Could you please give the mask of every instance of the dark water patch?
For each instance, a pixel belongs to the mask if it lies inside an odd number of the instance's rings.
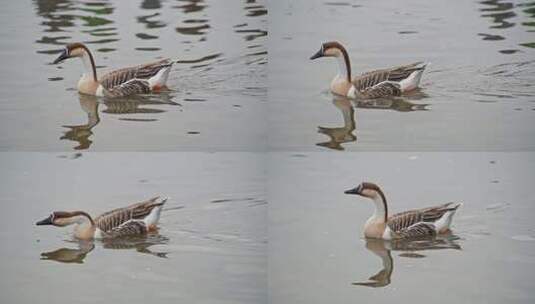
[[[234,25],[233,28],[239,28],[244,27],[248,25],[248,23],[242,23],[240,24]]]
[[[503,40],[506,38],[500,35],[495,35],[482,33],[478,33],[478,35],[484,37],[481,39],[485,40],[494,41],[498,41]]]
[[[495,0],[480,1],[479,3],[485,6],[479,10],[485,13],[480,16],[491,19],[491,21],[494,25],[490,26],[490,28],[497,29],[503,29],[512,27],[516,24],[508,20],[515,17],[516,13],[512,10],[514,7],[513,3],[509,2],[499,2]]]
[[[143,9],[147,10],[154,9],[158,9],[162,7],[161,3],[159,0],[153,1],[155,0],[145,0],[141,3],[140,7]]]
[[[208,99],[196,98],[185,98],[182,100],[189,102],[204,102]]]
[[[419,32],[416,31],[399,31],[398,34],[415,34]]]
[[[155,47],[136,47],[135,50],[140,51],[157,51],[161,50],[161,48]]]
[[[177,27],[175,28],[176,32],[177,32],[184,35],[203,35],[207,33],[207,30],[211,28],[209,24],[204,24],[202,25],[195,26],[189,27]]]
[[[115,51],[118,49],[112,48],[99,48],[98,50],[97,48],[97,52],[106,53]]]
[[[237,30],[235,31],[236,33],[247,34],[243,37],[247,41],[252,41],[258,38],[267,36],[267,31],[258,29],[249,29],[247,30]]]
[[[248,197],[247,197],[245,198],[239,198],[221,199],[216,199],[211,201],[211,203],[222,203],[237,202],[252,201],[256,199]]]
[[[213,54],[201,57],[196,59],[184,60],[177,60],[176,62],[181,64],[198,63],[212,60],[220,57],[221,55],[222,57],[222,53],[215,53],[217,54]]]
[[[528,43],[522,43],[519,45],[530,48],[535,48],[535,42],[530,42]]]
[[[87,16],[82,16],[79,18],[86,22],[85,25],[86,26],[93,27],[111,24],[114,22],[112,21],[101,17]]]
[[[113,39],[109,38],[111,39],[104,39],[88,41],[84,41],[85,44],[104,44],[118,41],[121,39],[115,38],[117,39]]]
[[[186,0],[182,2],[187,2],[186,4],[174,6],[172,7],[174,8],[182,9],[183,13],[194,13],[203,11],[207,6],[204,2],[200,1],[192,0]]]
[[[64,45],[67,43],[59,40],[63,40],[72,38],[69,36],[64,36],[54,37],[44,36],[40,39],[35,41],[37,43],[45,44],[58,45]]]
[[[266,51],[261,51],[259,52],[246,54],[246,56],[255,56],[266,55],[269,53]]]
[[[157,39],[160,37],[152,35],[151,35],[143,33],[137,33],[136,36],[137,37],[144,40]]]
[[[499,50],[500,53],[505,54],[513,54],[518,52],[521,50],[513,49],[507,49],[503,50]]]
[[[143,16],[137,17],[138,22],[144,24],[145,24],[146,28],[151,29],[162,28],[166,26],[167,24],[163,22],[158,20],[156,21],[148,20],[161,15],[160,14],[160,13],[156,13],[152,14]]]
[[[120,118],[118,119],[124,121],[141,122],[151,122],[158,121],[158,119],[150,119],[134,118]]]
[[[192,135],[198,135],[201,133],[198,131],[189,131],[185,134]]]
[[[260,5],[254,5],[252,6],[247,6],[243,8],[246,10],[247,10],[247,16],[250,17],[256,17],[260,16],[267,15],[267,10],[264,6]]]
[[[55,55],[61,53],[62,51],[63,50],[59,50],[53,49],[55,50],[40,50],[36,51],[36,53],[43,54],[51,55]],[[52,62],[49,63],[52,64]]]

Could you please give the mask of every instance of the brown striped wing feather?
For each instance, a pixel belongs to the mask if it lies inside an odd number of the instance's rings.
[[[409,227],[401,229],[400,231],[395,234],[397,239],[398,238],[410,238],[427,237],[436,235],[436,232],[433,224],[432,223],[424,222],[419,222]]]
[[[387,224],[391,231],[395,233],[399,233],[415,224],[422,222],[433,223],[439,219],[448,211],[454,210],[456,208],[450,206],[454,203],[449,203],[441,205],[417,210],[412,210],[399,213],[393,215],[388,218]]]
[[[107,90],[111,90],[115,87],[125,83],[133,79],[144,79],[146,80],[157,74],[161,69],[168,67],[174,63],[169,59],[164,59],[159,61],[151,63],[138,66],[125,68],[113,71],[106,74],[102,76],[99,80],[100,84]]]
[[[413,72],[421,69],[418,65],[423,62],[417,62],[412,64],[395,67],[393,68],[383,69],[367,72],[361,75],[355,77],[352,82],[357,90],[361,91],[374,86],[382,82],[387,81],[393,81],[398,82],[406,78]]]
[[[385,81],[365,89],[361,91],[362,97],[371,99],[376,98],[392,96],[401,96],[401,90],[399,85],[391,82]]]
[[[151,89],[148,81],[137,79],[133,79],[114,87],[110,89],[106,92],[106,96],[111,97],[121,97],[136,94],[145,94],[150,93]]]
[[[96,225],[101,231],[106,232],[112,231],[113,229],[118,227],[128,221],[134,219],[141,219],[145,217],[150,213],[153,208],[162,204],[161,202],[156,202],[159,197],[155,197],[149,200],[131,205],[127,207],[115,209],[104,213],[99,216],[94,220]]]
[[[130,220],[112,229],[106,233],[107,237],[111,238],[131,236],[141,235],[147,232],[147,228],[144,222],[140,220]]]

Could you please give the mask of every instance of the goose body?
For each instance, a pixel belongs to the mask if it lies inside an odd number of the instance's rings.
[[[174,62],[169,59],[165,59],[150,63],[136,66],[119,69],[108,73],[98,78],[97,76],[94,58],[88,48],[83,43],[75,43],[67,45],[60,55],[53,63],[56,64],[64,60],[77,57],[81,59],[84,65],[85,71],[78,83],[77,88],[80,93],[102,97],[122,97],[137,94],[145,94],[154,91],[158,91],[165,87],[169,73]]]
[[[322,45],[320,50],[310,58],[311,60],[322,57],[335,57],[339,65],[339,73],[332,81],[330,85],[330,89],[332,93],[350,98],[369,99],[394,96],[399,96],[403,93],[411,91],[418,87],[424,70],[427,65],[420,62],[389,68],[381,69],[367,72],[352,78],[350,62],[347,52],[343,45],[337,42],[327,42]]]
[[[72,212],[58,211],[54,212],[48,217],[36,223],[38,225],[52,225],[60,227],[71,225],[75,225],[74,234],[76,238],[83,240],[113,238],[128,236],[142,235],[155,230],[160,217],[163,206],[167,199],[162,199],[157,197],[138,203],[125,207],[112,210],[104,213],[93,219],[90,215],[83,211],[76,211]]]
[[[354,194],[369,198],[375,203],[375,212],[366,222],[364,228],[364,233],[365,237],[370,238],[390,240],[395,239],[405,239],[425,237],[430,237],[445,233],[449,231],[453,216],[461,203],[448,203],[426,208],[411,210],[391,215],[388,214],[388,208],[385,196],[381,189],[377,185],[372,183],[364,182],[355,188],[345,191],[346,194]]]

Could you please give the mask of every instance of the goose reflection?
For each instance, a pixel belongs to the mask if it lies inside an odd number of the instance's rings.
[[[41,260],[51,260],[63,263],[77,263],[81,264],[85,258],[87,254],[93,250],[95,246],[93,242],[89,241],[81,241],[77,244],[79,248],[69,248],[65,247],[57,249],[53,251],[45,252],[41,253]]]
[[[462,250],[461,246],[456,242],[460,238],[451,234],[446,236],[426,239],[406,241],[389,241],[374,239],[366,239],[366,248],[381,259],[382,263],[382,267],[379,272],[370,277],[367,281],[357,282],[353,282],[352,285],[370,287],[385,287],[391,283],[391,278],[394,268],[394,260],[391,253],[393,251],[403,251],[399,256],[409,258],[423,258],[426,256],[419,252],[429,250],[440,250],[447,249]]]
[[[95,96],[84,95],[80,95],[79,103],[82,110],[84,112],[87,114],[87,123],[78,125],[65,125],[61,126],[70,130],[64,132],[63,136],[60,137],[60,140],[69,140],[78,142],[78,145],[73,149],[78,150],[84,150],[89,148],[93,142],[90,138],[93,134],[92,130],[100,121],[98,112],[98,108],[99,104]]]
[[[123,99],[119,98],[107,100],[98,98],[94,96],[79,94],[79,102],[81,109],[87,116],[87,123],[76,125],[61,125],[69,130],[63,132],[59,140],[68,140],[77,142],[79,144],[73,148],[76,150],[86,150],[92,145],[93,141],[91,138],[94,134],[92,130],[100,123],[101,119],[99,113],[99,108],[102,103],[106,107],[102,112],[108,114],[154,114],[166,112],[165,110],[146,107],[148,105],[176,105],[180,106],[180,104],[172,101],[173,96],[168,92],[163,92],[157,95],[138,96]],[[153,118],[139,119],[133,119],[124,117],[119,120],[144,121],[157,121]]]
[[[318,133],[324,134],[328,136],[330,140],[326,142],[317,143],[318,146],[326,147],[331,149],[338,150],[344,150],[341,144],[356,141],[357,137],[353,133],[356,127],[354,112],[355,112],[353,107],[351,101],[345,98],[335,98],[332,103],[339,109],[342,114],[344,126],[340,127],[326,127],[318,126]]]
[[[355,108],[386,110],[392,110],[400,112],[425,111],[428,104],[417,103],[411,102],[429,97],[419,89],[404,98],[382,98],[366,100],[351,100],[347,98],[338,96],[334,97],[332,103],[341,112],[344,125],[340,127],[330,127],[318,126],[318,133],[329,136],[329,141],[318,143],[315,145],[336,150],[344,150],[343,144],[357,141],[357,136],[353,133],[356,128]]]
[[[157,250],[149,248],[155,245],[163,245],[168,243],[170,239],[165,236],[155,233],[144,236],[127,238],[102,240],[102,242],[90,241],[72,241],[77,244],[77,248],[70,248],[64,247],[51,251],[41,253],[41,260],[50,260],[63,263],[75,263],[82,264],[87,255],[95,248],[95,243],[101,243],[104,249],[119,250],[134,250],[137,252],[163,258],[167,258],[168,252]]]
[[[428,97],[428,95],[420,90],[417,89],[406,96],[400,97],[384,98],[361,100],[355,100],[355,106],[359,108],[369,109],[390,110],[401,112],[426,111],[429,104],[415,103],[412,101],[417,101]]]

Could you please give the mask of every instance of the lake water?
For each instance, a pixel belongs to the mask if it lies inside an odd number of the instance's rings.
[[[165,1],[152,0],[103,2],[89,1],[35,1],[7,1],[0,13],[0,34],[4,41],[0,47],[2,84],[0,88],[0,150],[54,151],[72,149],[104,151],[127,150],[159,151],[180,150],[223,150],[255,151],[263,149],[265,142],[264,110],[266,98],[267,28],[267,12],[263,1],[215,1],[211,0]],[[76,60],[70,60],[58,65],[51,64],[66,43],[84,42],[94,53],[98,73],[148,62],[167,57],[180,60],[172,69],[168,83],[171,92],[104,104],[103,100],[81,97],[76,90],[76,85],[83,70],[82,64]]]
[[[535,156],[531,153],[369,153],[273,153],[267,158],[270,164],[268,196],[269,204],[269,282],[271,303],[376,303],[409,302],[424,299],[426,303],[532,303],[535,299],[533,291],[533,272],[535,264],[535,226],[532,217],[535,212],[535,201],[531,192],[535,173]],[[373,213],[373,203],[362,197],[344,194],[345,190],[355,187],[362,181],[371,181],[381,186],[389,203],[389,210],[393,213],[452,201],[464,203],[453,219],[453,235],[436,241],[394,246],[387,242],[365,241],[362,236],[364,223]]]
[[[269,21],[269,107],[269,147],[273,150],[323,151],[330,149],[357,151],[370,150],[416,151],[467,150],[535,150],[535,26],[534,1],[464,1],[453,4],[449,2],[413,0],[405,1],[370,1],[282,0],[269,2]],[[309,60],[325,41],[338,40],[347,47],[354,75],[367,71],[419,61],[431,62],[423,75],[420,91],[402,98],[364,102],[336,101],[328,90],[330,82],[337,72],[338,66],[332,58]]]
[[[47,153],[5,153],[0,153],[2,205],[6,216],[1,222],[0,277],[1,303],[28,303],[44,299],[48,302],[61,303],[143,303],[267,303],[267,233],[266,220],[267,208],[264,190],[263,155],[246,153],[87,153],[81,154]],[[150,198],[157,195],[170,197],[162,214],[158,234],[136,239],[123,239],[112,242],[97,241],[88,243],[75,241],[72,236],[72,227],[35,226],[35,222],[46,217],[53,211],[84,210],[94,216],[106,211]]]

